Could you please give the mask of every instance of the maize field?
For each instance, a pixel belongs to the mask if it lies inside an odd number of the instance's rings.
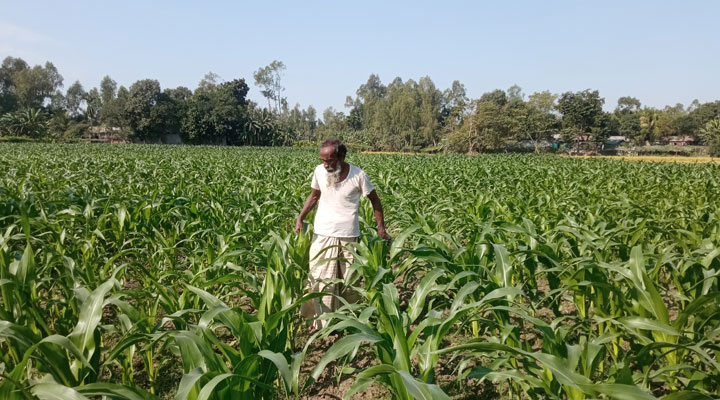
[[[323,295],[305,290],[312,233],[294,234],[295,220],[309,191],[313,167],[321,162],[315,149],[109,145],[2,144],[0,154],[0,399],[170,399],[187,400],[324,398],[332,387],[341,398],[434,399],[712,399],[720,393],[720,165],[659,163],[527,155],[407,155],[350,153],[347,161],[366,169],[383,202],[391,243],[377,238],[371,205],[364,199],[360,206],[361,239],[351,248],[355,258],[341,284],[356,291],[361,299],[325,316],[329,325],[310,336],[299,307]]]

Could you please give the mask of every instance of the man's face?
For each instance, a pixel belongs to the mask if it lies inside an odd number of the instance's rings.
[[[341,167],[341,163],[342,159],[335,154],[333,147],[329,146],[327,147],[321,148],[320,153],[320,157],[323,162],[323,165],[326,170],[331,173],[334,172]]]

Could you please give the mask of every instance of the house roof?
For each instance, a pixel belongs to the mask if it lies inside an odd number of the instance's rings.
[[[696,140],[693,137],[689,136],[681,136],[683,137],[675,136],[671,136],[669,139],[670,142],[692,142]]]

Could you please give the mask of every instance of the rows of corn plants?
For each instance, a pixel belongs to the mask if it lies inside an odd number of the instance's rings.
[[[6,144],[0,147],[0,394],[1,399],[267,399],[308,397],[327,375],[353,380],[344,397],[361,396],[371,386],[380,385],[394,399],[491,398],[533,398],[704,399],[717,397],[720,389],[720,166],[712,165],[665,164],[533,156],[430,156],[349,154],[349,161],[366,169],[381,196],[394,241],[377,239],[369,202],[361,202],[361,238],[351,249],[355,258],[341,284],[361,298],[324,317],[328,326],[310,337],[299,308],[323,295],[305,290],[311,233],[291,234],[319,156],[311,150],[205,147]],[[359,368],[355,360],[370,355],[372,362]],[[307,361],[312,352],[320,352],[319,360]]]

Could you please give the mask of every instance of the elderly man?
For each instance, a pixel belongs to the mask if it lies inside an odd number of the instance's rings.
[[[315,168],[311,186],[312,191],[306,200],[304,206],[297,219],[296,232],[302,232],[304,217],[319,203],[314,222],[314,234],[310,252],[309,288],[314,292],[322,291],[333,294],[303,305],[303,316],[309,319],[316,318],[323,313],[336,310],[340,304],[336,297],[341,295],[339,285],[327,285],[324,280],[336,278],[343,279],[346,271],[346,265],[352,262],[352,254],[344,247],[347,243],[356,241],[359,234],[358,209],[361,196],[366,196],[372,204],[379,236],[387,240],[391,239],[385,229],[383,210],[380,200],[366,172],[358,167],[345,162],[347,148],[339,139],[326,140],[321,146],[320,157],[323,163]],[[327,322],[315,319],[311,329],[315,330],[324,326]]]

